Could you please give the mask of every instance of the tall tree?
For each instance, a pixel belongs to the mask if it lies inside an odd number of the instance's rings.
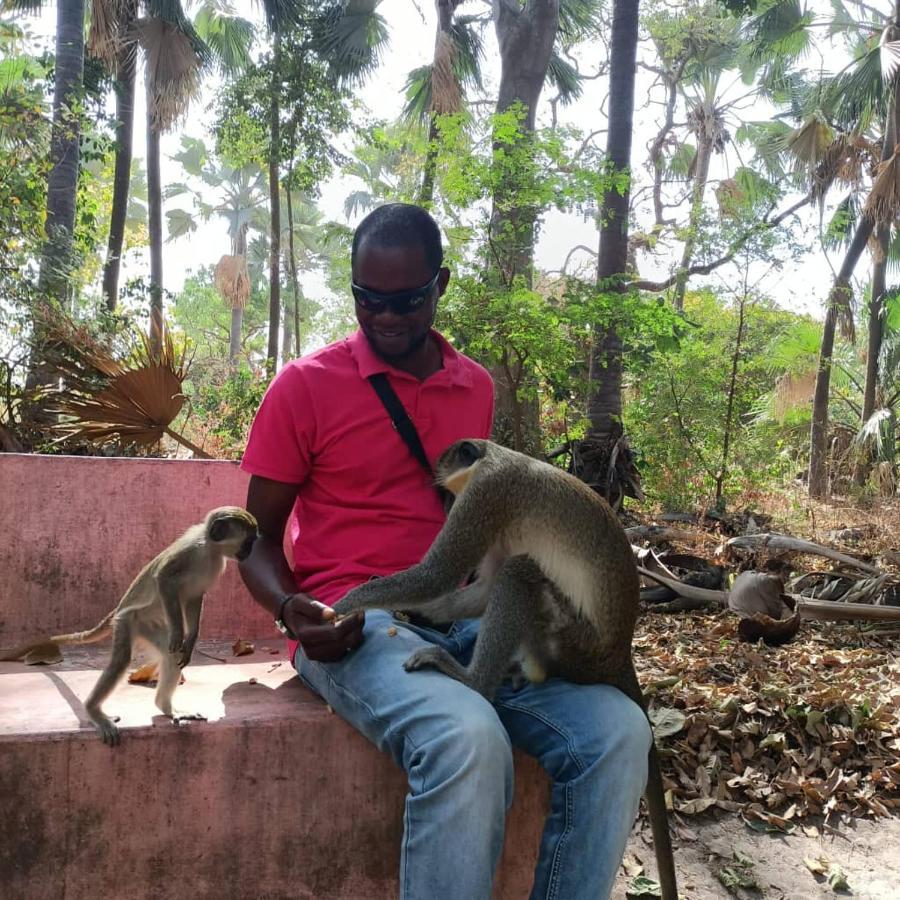
[[[80,154],[79,150],[80,132],[79,104],[84,72],[84,0],[58,0],[52,133],[51,142],[51,166],[47,188],[46,242],[42,254],[39,281],[39,291],[63,302],[67,297],[69,275],[71,270]]]
[[[615,325],[605,328],[595,328],[589,366],[590,387],[587,406],[588,432],[577,451],[577,474],[617,506],[626,492],[640,496],[639,480],[622,428],[622,342]],[[638,0],[615,0],[611,33],[607,158],[609,167],[616,172],[630,172],[638,28]],[[611,185],[603,199],[596,284],[601,291],[620,292],[627,263],[630,186],[621,191]]]

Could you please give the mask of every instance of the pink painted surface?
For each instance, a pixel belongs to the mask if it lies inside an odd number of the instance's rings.
[[[108,647],[66,648],[64,663],[47,668],[0,662],[0,895],[6,900],[91,900],[126,897],[130,900],[285,900],[299,898],[374,900],[396,896],[405,781],[401,770],[299,684],[276,631],[246,593],[231,565],[205,604],[200,647],[228,659],[224,665],[197,654],[174,698],[176,709],[202,713],[208,720],[176,727],[155,712],[152,688],[122,684],[106,702],[106,712],[120,716],[124,739],[118,749],[104,746],[84,715],[83,702],[107,659]],[[39,635],[86,628],[113,606],[142,565],[213,506],[244,502],[246,479],[235,464],[219,462],[0,455],[0,649]],[[546,780],[532,760],[517,756],[516,796],[494,898],[514,900],[528,895],[547,799]],[[251,657],[231,658],[227,647],[238,636],[256,638],[257,652]]]
[[[140,569],[178,535],[216,506],[245,503],[248,478],[235,463],[220,461],[193,461],[0,454],[0,617],[0,649],[35,637],[88,628],[114,607]],[[267,616],[249,597],[232,562],[204,605],[201,634],[206,638],[231,638],[277,634]]]
[[[126,897],[130,900],[331,898],[358,900],[395,897],[405,788],[401,770],[303,688],[282,657],[261,653],[222,664],[209,661],[188,667],[175,706],[206,715],[208,721],[176,726],[154,712],[151,688],[123,684],[104,705],[108,713],[121,716],[122,742],[118,748],[105,747],[87,722],[82,704],[97,676],[104,654],[94,649],[51,669],[0,662],[0,893],[11,900],[91,900]],[[517,758],[517,788],[494,898],[512,900],[528,895],[546,800],[546,783],[532,759]]]

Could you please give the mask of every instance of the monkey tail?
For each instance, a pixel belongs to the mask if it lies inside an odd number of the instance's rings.
[[[645,796],[659,875],[662,900],[678,900],[677,883],[665,797],[664,787],[655,740],[652,740],[648,759],[648,774]],[[619,678],[614,684],[640,706],[646,715],[647,711],[646,702],[632,664]]]
[[[61,635],[52,636],[50,640],[57,644],[84,644],[95,643],[105,639],[112,633],[112,620],[118,608],[114,608],[95,626],[89,630]]]
[[[0,662],[9,661],[24,661],[27,656],[36,652],[39,656],[49,656],[63,644],[85,644],[98,642],[109,636],[112,630],[112,620],[117,609],[113,609],[93,628],[85,631],[61,635],[55,635],[47,639],[33,641],[6,652],[0,653]]]

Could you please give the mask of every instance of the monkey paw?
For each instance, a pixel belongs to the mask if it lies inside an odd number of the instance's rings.
[[[429,646],[415,651],[404,663],[404,669],[409,672],[427,668],[435,668],[445,671],[454,668],[458,665],[451,655],[441,647]]]
[[[191,721],[207,721],[206,717],[200,713],[186,713],[174,710],[171,717],[174,725],[179,725]]]
[[[109,719],[94,722],[104,743],[109,746],[117,746],[120,742],[120,732],[116,725]]]

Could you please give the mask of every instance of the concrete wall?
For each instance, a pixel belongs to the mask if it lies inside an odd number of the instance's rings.
[[[0,649],[33,637],[88,628],[114,606],[139,570],[172,540],[218,505],[244,505],[248,477],[232,462],[0,454]],[[202,630],[204,639],[233,639],[242,636],[277,635],[268,617],[248,596],[232,563],[205,603]]]

